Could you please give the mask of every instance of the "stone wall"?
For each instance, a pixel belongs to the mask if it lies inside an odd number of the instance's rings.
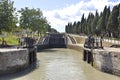
[[[87,54],[87,55],[89,58],[86,58],[88,59],[84,61],[86,61],[94,67],[99,70],[110,73],[116,75],[120,76],[120,53],[119,49],[108,48],[104,49],[95,49],[93,50],[87,48],[86,50],[83,46],[84,40],[84,38],[82,37],[78,37],[76,38],[75,36],[74,40],[75,38],[78,44],[72,44],[72,42],[70,38],[68,36],[67,38],[67,48],[72,49],[79,51],[82,51],[83,53],[83,57],[84,55],[84,50],[88,51]],[[40,48],[38,49],[42,49],[49,48],[47,45],[45,48],[45,45],[40,45]],[[78,41],[81,40],[83,41]],[[90,52],[90,55],[88,55],[89,54]],[[92,54],[91,52],[92,51]],[[93,59],[90,59],[91,58]],[[88,61],[89,60],[91,61]]]
[[[79,51],[83,51],[83,47],[79,45],[73,45],[75,44],[71,45],[73,44],[69,44],[68,43],[67,48]]]
[[[101,71],[109,73],[120,76],[120,52],[119,48],[113,48],[109,47],[102,49],[93,49],[93,50],[86,48],[83,47],[83,43],[78,45],[79,44],[71,44],[68,42],[67,48],[73,49],[78,51],[82,51],[83,53],[83,60],[85,61],[97,69]],[[75,41],[77,41],[83,38],[79,37],[79,39],[74,38],[77,40]],[[70,41],[70,39],[68,38],[69,40],[67,41]]]
[[[94,67],[102,71],[106,72],[120,76],[120,52],[118,51],[119,52],[113,51],[99,50],[94,50],[93,53],[94,63]]]
[[[93,53],[87,57],[90,57],[86,59],[90,60],[91,61],[84,60],[87,62],[95,68],[101,71],[105,72],[119,76],[120,76],[120,52],[119,51],[115,51],[103,50],[105,49],[101,50],[103,49],[98,50],[100,49],[97,49],[93,50]],[[83,56],[84,58],[84,53],[82,45],[81,46],[79,45],[67,45],[67,48],[72,49],[79,51],[82,51],[83,52]],[[89,52],[92,51],[90,50],[86,50]],[[91,59],[90,58],[93,58],[93,60]],[[91,53],[89,53],[87,53],[89,54]]]
[[[29,59],[28,50],[26,49],[1,49],[0,52],[0,74],[4,74],[16,72],[21,70],[22,69],[23,69],[29,66]]]

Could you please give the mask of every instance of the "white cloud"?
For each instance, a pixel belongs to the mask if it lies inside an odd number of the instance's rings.
[[[82,14],[84,13],[86,17],[88,16],[89,12],[90,12],[94,13],[97,9],[99,12],[103,11],[103,10],[106,4],[108,6],[113,6],[120,3],[120,0],[116,1],[117,2],[106,0],[91,0],[87,2],[84,2],[84,0],[80,1],[79,3],[64,7],[64,8],[54,10],[50,11],[43,11],[44,16],[46,16],[52,27],[58,29],[56,30],[64,32],[64,26],[69,22],[80,21]]]

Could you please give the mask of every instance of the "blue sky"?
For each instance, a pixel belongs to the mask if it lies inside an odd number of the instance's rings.
[[[15,6],[19,9],[22,7],[26,7],[25,6],[29,7],[33,8],[32,7],[36,8],[40,8],[42,10],[51,10],[61,8],[63,8],[68,5],[75,4],[79,2],[79,0],[56,0],[52,1],[48,0],[12,0],[15,2]]]
[[[65,30],[65,24],[66,26],[68,22],[80,21],[82,14],[84,13],[86,17],[88,16],[89,12],[95,13],[96,10],[100,11],[99,12],[103,11],[105,5],[110,6],[112,10],[112,8],[113,6],[119,4],[120,2],[120,0],[13,0],[14,2],[14,7],[16,7],[18,11],[19,10],[22,8],[26,7],[35,8],[40,8],[42,10],[43,14],[47,19],[51,26],[61,32],[64,32]]]

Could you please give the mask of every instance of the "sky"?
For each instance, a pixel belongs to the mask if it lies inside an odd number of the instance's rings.
[[[54,28],[58,31],[61,32],[65,32],[65,25],[69,24],[67,23],[69,22],[80,21],[81,19],[82,14],[84,13],[85,17],[87,17],[89,13],[90,12],[95,13],[96,10],[98,10],[98,12],[104,11],[103,10],[106,5],[111,7],[110,8],[112,9],[113,7],[114,6],[120,3],[120,0],[11,0],[14,1],[14,7],[16,7],[18,11],[19,10],[22,8],[26,7],[33,8],[40,8],[40,10],[42,10],[44,16],[46,17],[52,28]]]

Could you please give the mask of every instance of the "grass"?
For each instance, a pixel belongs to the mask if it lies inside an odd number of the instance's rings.
[[[4,38],[4,39],[8,45],[18,45],[19,43],[18,39],[19,37],[14,33],[15,34],[5,32],[1,32],[7,36]],[[38,39],[40,37],[36,34],[35,34],[32,36],[36,39]],[[0,34],[0,46],[2,43],[2,38]],[[31,37],[32,35],[33,34],[29,34],[28,37]],[[43,37],[45,34],[42,34]]]
[[[18,37],[14,35],[8,35],[10,36],[6,36],[4,40],[5,40],[8,45],[18,45],[19,44],[18,41]],[[0,36],[0,45],[2,42],[2,38]]]

